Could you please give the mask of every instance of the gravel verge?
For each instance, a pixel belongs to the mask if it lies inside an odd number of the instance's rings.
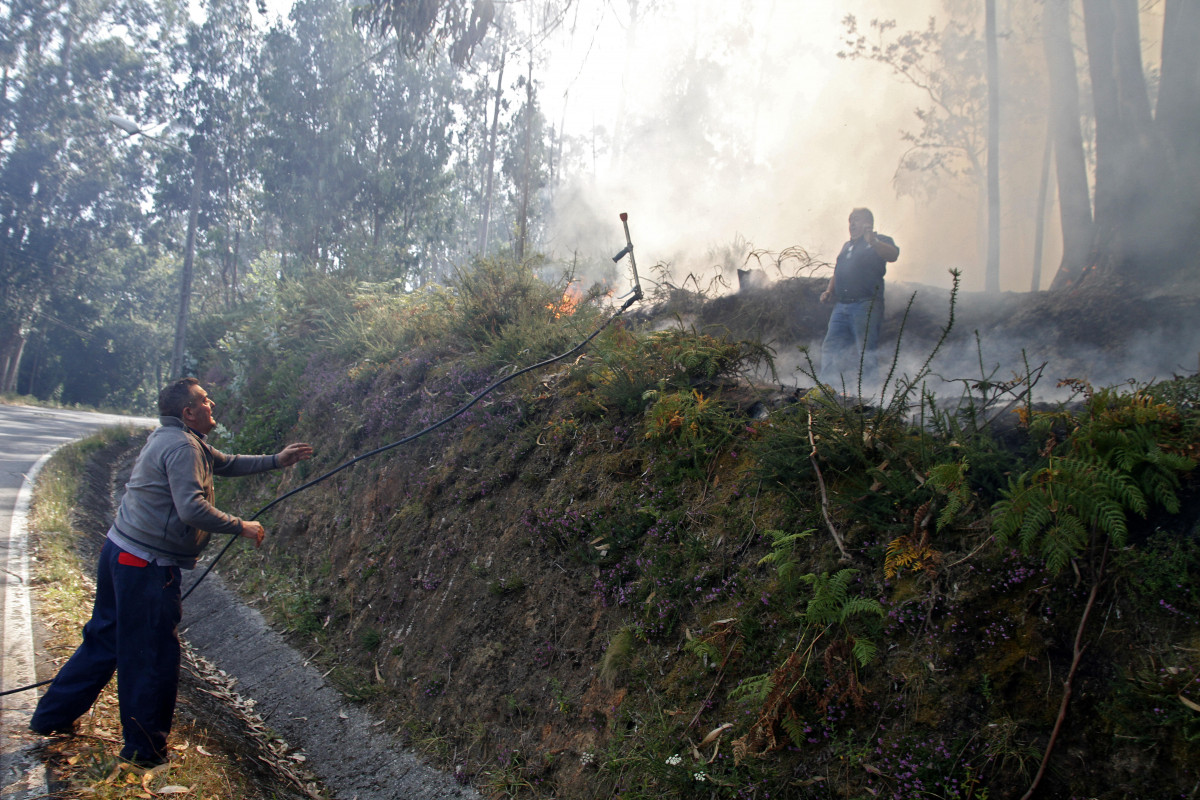
[[[228,675],[242,699],[250,699],[265,724],[292,747],[301,750],[304,765],[318,776],[334,797],[358,800],[440,800],[444,798],[480,798],[472,788],[459,785],[453,777],[422,763],[411,750],[404,748],[396,738],[380,730],[383,724],[358,707],[346,703],[338,692],[269,626],[258,611],[244,604],[211,573],[185,602],[182,633],[192,649]]]

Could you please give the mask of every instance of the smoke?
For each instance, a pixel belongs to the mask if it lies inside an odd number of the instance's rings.
[[[626,0],[593,6],[590,18],[575,17],[543,78],[543,101],[550,119],[564,128],[563,184],[556,189],[550,247],[559,253],[587,251],[604,230],[619,237],[617,213],[629,212],[641,263],[669,262],[676,284],[689,274],[720,272],[706,254],[728,251],[731,242],[775,252],[798,245],[820,260],[831,261],[845,238],[848,210],[865,205],[874,211],[878,230],[894,236],[903,254],[888,272],[899,280],[942,283],[946,268],[963,268],[965,289],[983,289],[982,202],[976,183],[946,178],[924,192],[897,193],[897,167],[911,144],[901,134],[921,128],[914,111],[930,104],[928,95],[893,75],[886,65],[838,58],[847,34],[843,20],[850,13],[868,35],[871,19],[896,19],[896,31],[923,30],[933,15],[943,27],[949,15],[939,0],[898,4],[875,0],[845,0],[837,4],[772,0],[661,2]],[[1002,164],[1005,181],[1002,209],[1002,289],[1028,291],[1033,257],[1034,213],[1045,133],[1040,89],[1015,84],[1004,106],[1006,133]],[[1002,19],[1002,58],[1012,65],[1041,57],[1038,3],[1013,3],[1010,18]],[[1060,256],[1055,211],[1049,208],[1042,284],[1047,285]],[[641,9],[635,25],[630,23],[630,6]]]
[[[915,188],[898,180],[898,164],[912,146],[901,134],[921,129],[915,110],[930,106],[929,95],[894,75],[885,64],[838,58],[846,43],[845,15],[854,14],[860,31],[872,37],[871,19],[896,19],[891,35],[926,28],[932,16],[941,32],[951,12],[982,33],[982,3],[931,0],[902,4],[873,0],[845,0],[837,4],[775,0],[665,2],[616,0],[590,6],[596,16],[577,20],[544,78],[542,96],[549,118],[563,128],[562,182],[555,188],[550,249],[577,257],[584,277],[615,281],[621,291],[628,267],[613,268],[609,257],[624,245],[618,214],[627,211],[643,282],[655,264],[666,265],[665,277],[675,285],[708,286],[715,276],[736,291],[735,271],[753,250],[769,252],[748,266],[768,265],[769,279],[829,272],[801,270],[799,260],[774,270],[769,255],[800,247],[818,264],[832,262],[847,236],[847,215],[852,207],[867,206],[874,211],[877,231],[894,236],[902,253],[888,269],[890,318],[906,302],[890,289],[901,284],[949,289],[948,269],[961,270],[963,297],[984,288],[984,203],[979,182],[949,175]],[[1028,293],[1032,283],[1037,202],[1047,132],[1040,2],[1021,0],[1001,7],[1002,135],[1001,164],[1001,289]],[[1038,391],[1050,397],[1061,378],[1084,378],[1098,385],[1166,377],[1193,370],[1200,335],[1167,336],[1173,347],[1164,347],[1162,333],[1137,334],[1130,328],[1108,334],[1123,345],[1060,341]],[[1046,349],[1037,332],[1002,331],[1000,326],[979,344],[961,342],[939,354],[932,368],[947,392],[983,379],[1007,380],[1023,374],[1027,357],[1035,368]],[[1055,193],[1051,183],[1045,221],[1040,287],[1048,286],[1062,256]],[[808,369],[800,351],[780,353],[780,377]],[[898,374],[915,374],[927,354],[902,352]],[[641,8],[636,26],[630,24],[629,7]],[[819,364],[820,339],[807,343]],[[1148,17],[1144,25],[1152,41],[1156,22]],[[1158,63],[1150,41],[1145,63]]]
[[[596,225],[619,235],[616,214],[629,212],[641,262],[670,261],[676,279],[711,269],[707,253],[727,250],[734,241],[774,252],[796,245],[829,262],[846,237],[846,215],[853,206],[872,207],[879,230],[894,235],[904,251],[895,275],[912,281],[943,273],[945,267],[975,258],[974,220],[958,221],[935,205],[919,208],[911,198],[898,198],[892,182],[904,146],[899,132],[914,125],[913,109],[922,101],[918,92],[895,82],[884,66],[838,59],[846,12],[861,17],[904,15],[900,26],[922,27],[939,3],[916,3],[902,8],[872,0],[841,5],[744,0],[735,3],[702,1],[644,12],[632,36],[611,14],[575,25],[576,34],[546,77],[543,95],[550,118],[565,125],[564,170],[568,183],[556,190],[551,246],[562,253],[594,246]],[[950,192],[949,205],[963,206]]]

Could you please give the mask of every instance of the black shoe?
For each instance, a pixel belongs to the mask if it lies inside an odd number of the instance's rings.
[[[162,757],[153,756],[149,757],[144,757],[139,755],[135,755],[131,757],[121,756],[122,760],[140,769],[152,769],[167,763],[167,759]]]
[[[65,736],[67,737],[74,736],[76,732],[76,725],[74,721],[65,724],[45,729],[36,728],[31,723],[30,730],[34,733],[41,736]]]

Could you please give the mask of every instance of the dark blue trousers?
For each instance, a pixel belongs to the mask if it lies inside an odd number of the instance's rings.
[[[150,762],[164,760],[178,690],[180,659],[178,628],[181,616],[180,568],[153,565],[137,566],[120,563],[121,550],[107,539],[100,554],[93,614],[83,631],[83,642],[61,670],[39,702],[29,727],[36,732],[46,733],[65,728],[88,711],[115,671],[118,678],[118,695],[124,742],[121,758]]]

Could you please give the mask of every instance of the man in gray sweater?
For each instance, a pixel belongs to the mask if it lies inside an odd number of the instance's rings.
[[[195,378],[184,378],[166,387],[159,395],[160,425],[149,437],[136,462],[115,519],[100,554],[95,601],[91,620],[84,626],[83,641],[40,700],[29,727],[41,735],[73,731],[75,720],[87,711],[116,671],[124,744],[120,757],[146,767],[166,762],[166,741],[172,722],[179,680],[180,647],[177,627],[181,618],[181,569],[192,569],[213,532],[240,535],[260,545],[266,533],[261,523],[232,516],[214,506],[213,476],[241,476],[289,466],[312,456],[310,445],[295,442],[274,455],[225,455],[208,444],[205,437],[217,426],[212,415],[214,404]]]

